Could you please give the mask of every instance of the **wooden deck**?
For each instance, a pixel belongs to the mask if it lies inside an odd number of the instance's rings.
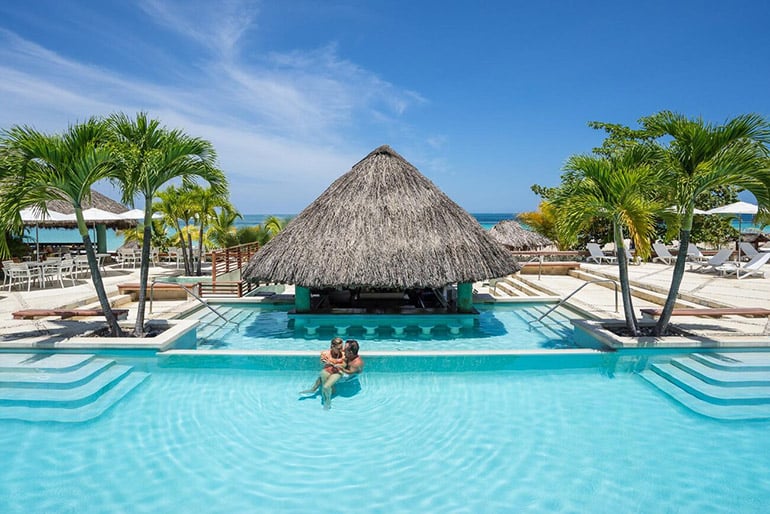
[[[45,317],[58,317],[62,319],[67,319],[75,317],[103,317],[105,312],[101,309],[27,309],[12,312],[13,319],[23,319],[27,320]],[[111,309],[118,319],[126,319],[128,315],[128,309]]]

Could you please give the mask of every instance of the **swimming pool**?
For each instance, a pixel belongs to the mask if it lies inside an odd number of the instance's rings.
[[[312,510],[372,513],[407,512],[763,512],[770,501],[770,422],[720,422],[701,417],[672,402],[631,371],[644,363],[637,358],[597,355],[590,361],[564,356],[548,357],[562,369],[495,371],[462,366],[452,371],[421,371],[416,364],[405,371],[382,371],[389,366],[374,363],[360,379],[360,389],[340,390],[330,411],[322,410],[318,396],[300,400],[296,392],[312,383],[313,374],[306,371],[262,371],[244,361],[239,368],[215,368],[217,361],[198,357],[194,370],[183,360],[163,368],[155,359],[123,360],[151,373],[137,389],[95,421],[79,424],[0,422],[0,510],[4,512],[306,512]]]
[[[408,326],[403,335],[395,335],[393,331],[379,327],[374,334],[366,334],[362,327],[352,327],[342,337],[359,339],[364,350],[459,350],[480,349],[487,350],[520,349],[557,349],[574,347],[572,326],[570,320],[581,316],[561,306],[542,323],[534,324],[531,330],[528,323],[547,311],[554,304],[542,303],[521,303],[504,305],[475,305],[479,312],[477,326],[462,329],[459,334],[453,334],[445,327],[438,326],[429,336],[423,335],[416,326]],[[336,333],[332,327],[320,328],[316,334],[308,335],[306,331],[295,330],[287,312],[293,307],[285,305],[234,303],[213,304],[216,310],[233,323],[227,323],[207,309],[200,309],[193,316],[203,321],[198,330],[198,345],[200,349],[257,350],[321,350]]]

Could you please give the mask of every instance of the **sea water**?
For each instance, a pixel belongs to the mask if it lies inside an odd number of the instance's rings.
[[[82,242],[82,238],[76,229],[37,228],[38,240],[40,244],[57,243],[77,244]],[[505,219],[512,219],[514,214],[504,213],[483,213],[481,214],[473,214],[482,226],[488,230],[498,222]],[[234,223],[235,229],[262,224],[266,218],[274,215],[258,214],[248,214]],[[124,238],[120,232],[112,229],[107,229],[107,251],[114,251],[124,243]],[[35,243],[36,227],[27,227],[25,231],[25,241],[29,243]],[[278,214],[277,217],[281,219],[290,219],[297,214]],[[95,230],[91,229],[91,240],[96,241]]]

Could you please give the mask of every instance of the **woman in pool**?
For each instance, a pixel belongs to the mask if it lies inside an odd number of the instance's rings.
[[[345,357],[343,353],[343,339],[336,337],[331,341],[329,350],[322,351],[320,355],[321,363],[323,367],[321,373],[311,388],[301,391],[300,394],[311,394],[316,392],[321,385],[325,372],[330,375],[335,374],[340,372],[338,366],[342,366],[345,362]]]
[[[325,375],[327,369],[321,370],[322,390],[322,396],[324,408],[331,409],[331,397],[334,385],[341,379],[347,380],[351,377],[356,376],[363,370],[364,364],[363,359],[358,355],[359,345],[357,341],[353,340],[346,341],[344,352],[345,354],[345,363],[341,366],[337,366],[338,372]]]

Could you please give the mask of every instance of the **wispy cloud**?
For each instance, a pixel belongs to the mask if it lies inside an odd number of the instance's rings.
[[[404,90],[341,56],[339,48],[333,42],[319,48],[297,49],[289,52],[243,51],[244,34],[257,29],[259,5],[250,1],[171,3],[154,0],[143,0],[139,6],[161,27],[198,46],[206,57],[195,63],[178,63],[176,80],[158,79],[149,73],[141,78],[123,73],[118,63],[107,60],[95,64],[69,57],[37,42],[24,39],[11,30],[0,28],[0,93],[7,102],[0,114],[1,125],[29,124],[48,130],[63,130],[67,124],[94,115],[145,110],[172,127],[181,127],[190,133],[210,139],[217,147],[222,167],[232,177],[234,202],[243,209],[271,211],[289,202],[289,211],[304,205],[372,148],[356,146],[362,125],[381,124],[383,132],[398,131],[406,111],[427,101],[418,93]],[[255,205],[251,188],[262,191],[270,184],[270,194],[259,199],[266,205]]]

